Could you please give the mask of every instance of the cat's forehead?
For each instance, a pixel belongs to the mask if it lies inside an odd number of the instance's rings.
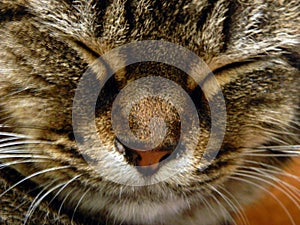
[[[75,45],[83,46],[97,55],[101,55],[114,48],[130,42],[142,40],[166,40],[188,48],[208,62],[216,57],[225,56],[234,61],[237,57],[248,58],[263,54],[279,54],[280,49],[275,46],[289,45],[298,46],[300,40],[296,36],[299,19],[297,11],[297,1],[290,1],[284,4],[280,1],[265,0],[264,2],[247,0],[239,1],[210,1],[206,0],[162,1],[138,1],[134,0],[128,1],[89,1],[85,0],[79,1],[66,0],[62,1],[36,0],[20,0],[13,3],[4,0],[4,7],[14,7],[29,12],[35,19],[35,25]],[[287,24],[284,26],[277,26],[277,24]],[[271,8],[273,13],[268,13]],[[269,34],[266,38],[265,33]]]

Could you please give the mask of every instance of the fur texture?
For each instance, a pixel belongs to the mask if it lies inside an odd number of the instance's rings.
[[[0,0],[0,171],[1,201],[0,221],[5,224],[41,224],[41,217],[43,224],[79,224],[184,225],[215,225],[233,221],[232,214],[237,213],[242,218],[239,207],[251,203],[268,182],[272,182],[272,176],[281,172],[280,167],[287,165],[291,157],[299,154],[300,137],[299,120],[300,111],[299,36],[300,5],[298,0],[182,0],[158,1],[113,0],[109,1],[85,0]],[[178,166],[181,161],[171,161],[162,166],[153,179],[159,178],[170,169],[178,169],[179,173],[157,184],[135,187],[114,183],[108,178],[113,177],[122,180],[145,180],[142,176],[123,154],[116,149],[114,132],[112,131],[111,116],[112,101],[121,89],[131,81],[149,75],[167,78],[181,85],[191,96],[199,110],[200,130],[192,130],[192,135],[201,136],[192,156],[184,162],[185,167]],[[81,77],[97,58],[115,47],[141,40],[163,40],[178,44],[192,51],[204,60],[213,72],[221,87],[226,102],[227,114],[226,134],[219,155],[205,171],[200,171],[200,159],[208,141],[210,128],[210,115],[206,100],[201,91],[183,72],[168,66],[151,62],[127,67],[111,78],[100,94],[96,111],[96,123],[99,137],[103,144],[100,151],[102,174],[97,173],[84,159],[75,142],[72,127],[72,108],[75,91]],[[140,138],[147,136],[147,118],[154,112],[166,120],[169,128],[171,147],[176,137],[178,117],[174,109],[158,100],[149,99],[137,106],[132,112],[131,127]],[[138,133],[140,129],[146,128],[142,133]]]

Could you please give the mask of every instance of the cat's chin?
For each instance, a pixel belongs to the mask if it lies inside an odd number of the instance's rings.
[[[144,199],[132,201],[117,200],[113,201],[109,198],[101,196],[94,195],[83,201],[79,209],[79,210],[89,217],[95,219],[99,218],[103,219],[103,215],[109,215],[106,219],[120,222],[128,224],[139,224],[156,225],[158,224],[165,225],[169,224],[176,225],[186,224],[188,220],[190,225],[199,225],[199,221],[201,221],[205,224],[217,224],[218,222],[226,220],[224,213],[218,213],[218,217],[210,212],[208,207],[200,203],[196,204],[192,201],[178,197],[176,197],[162,201],[159,199],[156,201]],[[216,205],[212,205],[216,212],[221,211],[220,207]]]
[[[129,201],[117,199],[113,200],[109,197],[103,197],[103,195],[93,193],[92,196],[87,197],[82,203],[78,209],[84,216],[90,219],[95,220],[102,219],[111,220],[133,224],[158,224],[164,217],[164,220],[169,217],[173,216],[177,214],[187,207],[187,203],[182,200],[178,199],[173,199],[172,201],[158,202],[143,200]],[[74,205],[77,200],[74,199]]]
[[[82,189],[75,191],[65,204],[69,204],[71,214],[76,207],[76,213],[94,221],[103,220],[111,221],[133,225],[137,224],[142,225],[178,225],[186,224],[193,225],[199,225],[199,221],[204,222],[200,224],[214,225],[226,220],[231,216],[225,213],[221,205],[214,201],[207,200],[211,194],[203,192],[190,195],[184,192],[175,194],[175,190],[170,189],[163,185],[158,185],[142,187],[133,187],[113,188],[108,185],[101,191],[86,191]],[[68,192],[65,192],[61,198],[63,200]],[[212,213],[212,208],[215,213]]]

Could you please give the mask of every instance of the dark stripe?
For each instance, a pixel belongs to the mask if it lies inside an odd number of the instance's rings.
[[[148,16],[151,17],[152,17],[155,22],[155,28],[153,29],[157,30],[159,27],[160,26],[164,24],[165,16],[166,18],[166,13],[167,13],[165,9],[164,10],[162,4],[161,0],[154,0],[151,8],[153,9],[149,12],[152,14]]]
[[[298,69],[299,71],[300,69],[300,54],[297,52],[292,52],[288,53],[284,53],[283,56],[288,62],[290,65]]]
[[[155,20],[157,23],[161,22],[171,22],[171,27],[169,28],[171,33],[175,31],[171,28],[173,28],[179,23],[183,24],[187,23],[190,19],[190,17],[189,10],[183,9],[185,5],[186,5],[190,4],[191,0],[169,1],[168,0],[166,5],[162,5],[162,1],[157,0],[154,5],[155,16]],[[180,10],[175,14],[176,9]],[[170,20],[172,17],[171,21]]]
[[[127,0],[125,3],[124,7],[125,9],[125,19],[127,22],[129,26],[127,27],[129,28],[127,34],[131,34],[131,33],[136,26],[135,16],[134,15],[135,7],[131,4],[132,2],[131,0]]]
[[[29,14],[26,8],[21,6],[16,9],[1,9],[0,7],[0,23],[8,21],[17,21],[21,20],[24,16],[29,15]]]
[[[87,45],[80,41],[74,41],[74,42],[78,47],[83,49],[93,56],[93,58],[99,58],[100,56],[99,54],[88,47]]]
[[[224,39],[222,49],[221,47],[221,52],[225,52],[227,50],[230,39],[231,30],[230,32],[232,21],[233,23],[232,19],[233,15],[236,10],[237,5],[233,2],[230,2],[228,8],[228,12],[227,10],[225,17],[227,18],[224,20],[223,31]]]
[[[197,22],[197,30],[201,30],[203,26],[207,21],[208,17],[211,13],[214,8],[214,7],[217,2],[216,0],[208,0],[208,5],[205,7],[201,13]]]
[[[26,178],[14,169],[10,167],[5,167],[0,170],[0,177],[6,181],[8,186],[6,188],[7,189],[14,184]],[[22,192],[24,193],[36,195],[37,194],[40,192],[40,188],[39,190],[36,185],[33,181],[26,179],[22,183]],[[15,194],[16,189],[11,190],[10,194]],[[3,189],[1,189],[5,187],[0,186],[1,190],[1,193]],[[1,207],[3,203],[4,205],[5,203],[6,202],[1,202]],[[28,164],[26,165],[30,167],[30,164]],[[1,181],[0,179],[0,183],[1,185]],[[1,166],[1,162],[0,164]]]
[[[185,24],[189,22],[195,15],[190,13],[193,12],[194,14],[194,9],[191,9],[190,7],[187,9],[183,10],[184,6],[187,5],[191,4],[191,0],[187,1],[188,0],[182,1],[181,1],[176,8],[181,10],[176,14],[175,19],[176,23],[183,24]]]
[[[213,74],[217,75],[217,74],[230,69],[238,68],[245,65],[253,63],[254,62],[256,62],[262,59],[259,57],[254,57],[243,61],[235,62],[228,64],[222,67],[218,68],[213,71]],[[266,58],[267,57],[263,58],[266,59]]]
[[[104,17],[108,9],[108,8],[112,3],[112,1],[110,0],[103,0],[99,1],[95,1],[95,10],[97,13],[96,25],[98,26],[96,32],[96,37],[101,37],[104,30],[104,24],[105,20]]]

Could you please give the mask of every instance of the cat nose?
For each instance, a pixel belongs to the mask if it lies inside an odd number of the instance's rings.
[[[137,171],[141,173],[142,175],[146,176],[150,176],[154,174],[158,171],[162,164],[166,162],[167,161],[174,159],[174,154],[171,153],[173,153],[176,146],[170,144],[162,145],[158,148],[151,150],[139,150],[130,148],[124,145],[116,138],[115,141],[115,147],[117,151],[124,155],[125,158],[130,165],[136,166]]]
[[[159,168],[160,163],[171,155],[171,151],[143,151],[133,150],[138,156],[137,161],[138,171],[144,174],[145,175],[151,175],[155,173]]]
[[[148,150],[150,151],[142,150],[138,150],[126,149],[130,151],[132,155],[136,155],[135,160],[135,164],[138,171],[142,174],[146,176],[150,176],[156,173],[159,169],[161,163],[165,160],[171,155],[172,151]]]

